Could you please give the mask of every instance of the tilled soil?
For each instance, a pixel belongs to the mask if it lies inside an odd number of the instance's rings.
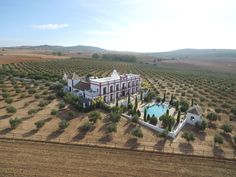
[[[202,177],[212,176],[217,177],[236,176],[236,161],[208,158],[203,158],[191,156],[185,156],[166,154],[136,151],[126,150],[120,150],[105,148],[100,148],[84,146],[70,145],[57,144],[15,140],[10,140],[0,139],[0,177],[9,177],[13,176],[20,177],[36,176],[49,177],[69,177],[76,176],[83,177],[87,176],[91,177],[96,176],[108,177],[115,176],[142,176],[175,177],[184,176],[189,177],[193,176]]]

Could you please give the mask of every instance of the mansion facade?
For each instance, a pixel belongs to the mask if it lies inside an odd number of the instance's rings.
[[[96,78],[97,77],[82,78],[78,77],[74,72],[71,78],[69,77],[68,77],[65,73],[63,78],[67,83],[67,91],[72,92],[79,96],[89,99],[89,100],[94,99],[98,97],[102,97],[106,103],[111,102],[122,97],[126,97],[133,94],[137,93],[140,89],[141,85],[140,75],[132,74],[125,74],[119,75],[119,73],[115,70],[114,69],[110,77]]]

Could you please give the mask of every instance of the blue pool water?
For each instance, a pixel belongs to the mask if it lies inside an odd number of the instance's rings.
[[[161,116],[166,113],[167,109],[167,106],[162,104],[158,105],[159,104],[155,104],[149,107],[146,107],[147,111],[147,115],[149,114],[151,118],[153,115],[155,115],[155,117],[159,118]]]

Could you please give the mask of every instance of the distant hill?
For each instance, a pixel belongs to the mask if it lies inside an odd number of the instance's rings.
[[[52,51],[69,52],[87,52],[91,53],[96,52],[104,52],[108,50],[106,50],[98,47],[88,46],[81,45],[73,46],[61,46],[45,45],[41,45],[37,46],[25,46],[9,47],[4,47],[7,49],[12,49],[33,50],[37,50]]]
[[[183,59],[200,58],[204,59],[223,58],[236,58],[236,50],[232,49],[179,49],[181,50],[176,50],[167,52],[149,53],[144,53],[149,56],[169,59]]]

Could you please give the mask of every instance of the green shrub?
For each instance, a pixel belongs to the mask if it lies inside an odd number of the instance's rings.
[[[91,122],[86,122],[81,126],[81,130],[85,132],[90,131],[92,129],[93,125]]]
[[[69,111],[68,114],[70,118],[71,116],[71,118],[75,116],[75,113],[73,111]]]
[[[29,88],[28,91],[29,94],[33,94],[36,93],[36,90],[32,88]]]
[[[28,115],[31,115],[37,112],[36,109],[32,109],[28,110]]]
[[[101,113],[97,111],[94,111],[90,113],[89,116],[89,121],[93,123],[94,125],[96,123],[99,118],[99,121],[102,117],[102,114]]]
[[[112,122],[112,123],[109,124],[107,128],[108,132],[117,132],[117,124]]]
[[[55,109],[52,109],[51,111],[51,115],[55,115],[59,112]]]
[[[150,118],[149,123],[156,126],[157,124],[157,119],[154,115]]]
[[[192,132],[185,132],[180,136],[183,138],[188,142],[196,140],[195,139],[195,134]]]
[[[121,114],[117,112],[111,112],[109,117],[110,121],[115,122],[119,122],[121,117]]]
[[[45,121],[44,120],[40,120],[36,122],[35,121],[35,125],[37,129],[38,129],[42,128],[45,124]]]
[[[15,107],[11,106],[8,106],[6,109],[7,112],[10,113],[16,113],[16,111],[17,111]]]
[[[17,127],[21,122],[22,124],[22,120],[16,117],[17,118],[11,119],[10,118],[9,122],[11,126],[12,129],[13,127],[13,129],[17,128]]]
[[[15,89],[16,93],[20,93],[21,91],[21,89],[19,88],[17,88]]]
[[[214,142],[219,144],[223,144],[223,137],[219,134],[215,134],[214,138]]]
[[[198,122],[196,123],[196,127],[201,130],[205,130],[208,126],[208,125],[205,119],[203,119],[202,122]]]
[[[11,104],[13,101],[13,99],[9,97],[7,97],[6,99],[5,97],[5,101],[7,104]]]
[[[64,101],[60,101],[59,106],[60,109],[64,108],[66,104],[65,103]]]
[[[132,135],[138,138],[143,138],[143,134],[141,129],[137,127],[136,127],[132,129],[131,132]]]
[[[69,122],[63,119],[63,121],[62,119],[60,123],[59,121],[59,129],[62,130],[63,130],[69,126]]]
[[[219,116],[215,113],[211,112],[212,113],[208,113],[207,118],[209,121],[216,121],[217,120]]]
[[[139,117],[136,113],[134,116],[133,114],[132,121],[132,122],[137,123],[138,123]]]
[[[223,133],[228,133],[232,132],[233,128],[233,126],[229,124],[225,123],[227,124],[223,124],[221,127],[221,129],[225,132]]]
[[[36,94],[34,95],[35,99],[38,99],[42,97],[38,94]]]
[[[38,105],[38,106],[43,107],[49,104],[49,102],[45,100],[40,100],[39,104]]]
[[[3,92],[5,93],[2,93],[2,97],[5,98],[9,97],[11,95],[7,92]]]
[[[53,94],[49,94],[51,95],[48,95],[47,99],[49,100],[53,100],[57,97]]]

